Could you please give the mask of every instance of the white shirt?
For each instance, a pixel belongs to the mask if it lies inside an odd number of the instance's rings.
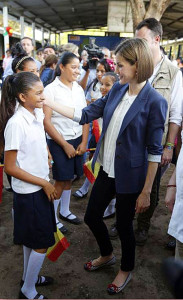
[[[173,82],[171,90],[170,106],[169,121],[169,122],[177,124],[179,126],[181,125],[182,117],[181,115],[183,102],[183,94],[182,79],[182,75],[181,71],[178,71]],[[154,69],[153,73],[149,80],[149,81],[151,85],[153,81],[160,68],[164,58],[162,58],[162,60],[158,63]],[[169,59],[167,58],[165,57],[165,59]]]
[[[114,165],[116,146],[116,141],[124,118],[127,112],[134,101],[136,97],[136,95],[130,96],[129,95],[127,91],[126,93],[116,108],[113,114],[106,132],[104,138],[103,144],[100,150],[98,160],[101,165],[103,165],[103,170],[107,173],[109,177],[114,178],[115,178]]]
[[[100,92],[101,84],[102,83],[98,82],[97,83],[95,86],[94,91],[93,88],[93,83],[91,86],[88,91],[86,95],[86,99],[91,102],[92,99],[95,99],[96,100],[102,97],[101,90]]]
[[[19,105],[17,110],[13,116],[9,120],[6,126],[4,134],[5,138],[5,151],[13,150],[17,150],[17,159],[16,163],[18,167],[29,173],[33,175],[49,181],[49,176],[48,155],[45,134],[43,124],[44,115],[42,109],[35,109],[35,116],[26,109],[23,106]],[[16,178],[12,177],[12,187],[15,192],[22,194],[32,193],[37,191],[41,189],[42,187],[25,182]]]
[[[51,99],[51,100],[67,106],[70,107],[75,108],[82,109],[87,106],[84,93],[83,89],[79,86],[77,82],[73,82],[73,84],[72,89],[69,88],[60,81],[59,77],[57,77],[51,84],[47,85],[44,91],[45,95]],[[51,121],[54,126],[58,132],[62,135],[65,140],[68,140],[75,139],[82,135],[82,126],[71,120],[54,111],[52,111]],[[47,136],[50,140],[52,138],[47,135]]]

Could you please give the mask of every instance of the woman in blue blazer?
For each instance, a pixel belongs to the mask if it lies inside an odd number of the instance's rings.
[[[99,246],[101,256],[94,260],[90,261],[83,266],[88,271],[93,271],[105,266],[113,265],[116,260],[113,254],[113,248],[109,237],[107,228],[103,220],[103,214],[110,201],[112,196],[116,193],[117,228],[121,242],[122,250],[122,254],[120,270],[112,283],[108,286],[107,290],[109,294],[115,294],[120,292],[131,279],[131,272],[134,268],[135,254],[135,241],[133,229],[133,220],[135,212],[140,213],[145,211],[150,206],[150,195],[158,164],[161,160],[162,149],[161,142],[164,129],[164,125],[167,109],[167,102],[161,95],[154,90],[148,82],[148,78],[152,75],[154,69],[151,52],[145,40],[136,38],[130,40],[126,40],[119,45],[115,51],[117,64],[117,71],[119,75],[120,81],[115,84],[107,96],[99,99],[81,111],[77,111],[72,108],[57,106],[46,99],[45,104],[61,113],[65,116],[73,119],[81,124],[89,123],[93,120],[103,117],[103,126],[101,136],[96,149],[93,161],[93,168],[97,159],[101,163],[101,167],[91,193],[85,217],[85,221],[93,233]]]

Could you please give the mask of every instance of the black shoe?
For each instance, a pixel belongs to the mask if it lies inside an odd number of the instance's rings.
[[[148,238],[148,231],[144,230],[137,230],[135,233],[135,235],[136,245],[140,246],[144,246]]]
[[[68,229],[63,225],[60,227],[58,227],[58,224],[62,224],[59,222],[56,223],[58,229],[60,230],[62,234],[64,234],[68,232]]]
[[[35,285],[36,286],[46,286],[51,284],[55,281],[54,280],[52,277],[47,276],[43,276],[45,279],[43,282],[42,279],[43,281],[42,276],[38,276],[38,279]],[[24,283],[24,282],[22,279],[20,282],[20,286],[22,287]]]
[[[176,244],[176,240],[173,240],[169,241],[166,245],[166,249],[171,250],[175,250]]]
[[[76,217],[73,219],[71,219],[67,218],[71,215],[73,214],[71,213],[67,216],[65,217],[59,213],[59,217],[63,220],[73,224],[78,225],[82,223],[82,221],[77,217]]]
[[[5,190],[8,192],[13,192],[13,189],[10,187],[5,187]]]
[[[112,224],[109,230],[109,237],[112,239],[117,239],[118,237],[118,232],[116,227],[116,223]]]
[[[21,290],[20,290],[19,294],[19,298],[17,299],[30,299],[28,298],[23,294]],[[41,295],[43,298],[44,299],[49,299],[43,295],[42,295],[38,293],[33,299],[39,299]]]
[[[74,196],[74,197],[79,199],[86,198],[88,193],[88,192],[85,194],[84,194],[79,190],[76,191],[76,192],[71,195]]]

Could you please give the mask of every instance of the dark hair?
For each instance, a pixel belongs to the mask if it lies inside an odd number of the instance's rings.
[[[163,32],[162,26],[160,22],[157,19],[153,18],[147,18],[142,21],[137,25],[136,30],[140,30],[141,28],[146,27],[149,29],[150,29],[154,36],[155,36],[159,35],[160,37],[161,38],[162,38]]]
[[[112,72],[108,72],[104,74],[103,77],[105,77],[110,76],[112,81],[113,81],[113,83],[117,81],[119,81],[119,77],[116,73]]]
[[[33,40],[29,37],[24,37],[20,40],[23,41],[25,39],[27,39],[31,41],[33,47],[34,45]]]
[[[105,58],[101,59],[97,62],[97,66],[99,64],[103,65],[106,72],[111,72],[112,70],[109,64],[108,65],[107,59],[103,59]],[[86,93],[88,91],[91,86],[92,85],[93,85],[93,89],[95,92],[96,84],[98,83],[98,79],[96,77],[91,83],[87,89]]]
[[[48,55],[45,60],[45,62],[43,66],[41,66],[40,72],[40,76],[45,68],[50,68],[53,64],[57,64],[58,60],[59,59],[55,56],[57,55],[52,54],[50,55]]]
[[[40,81],[39,77],[34,74],[30,72],[21,72],[14,75],[11,75],[6,78],[3,84],[2,91],[0,107],[0,150],[2,150],[4,145],[4,130],[8,121],[13,115],[15,111],[17,100],[20,102],[19,95],[20,93],[26,94],[32,87],[36,82]]]
[[[61,63],[64,67],[65,66],[71,62],[74,58],[77,58],[79,61],[79,59],[74,53],[70,52],[67,52],[67,51],[63,53],[60,58],[57,64],[55,71],[53,80],[58,76],[62,75],[61,74],[60,65]]]
[[[48,48],[50,48],[54,50],[55,51],[56,51],[55,47],[51,45],[46,45],[43,50],[43,51]]]
[[[43,54],[44,49],[43,48],[39,48],[36,52],[38,55],[41,51]]]
[[[24,67],[27,61],[33,61],[35,60],[31,57],[27,56],[27,54],[23,48],[22,49],[21,43],[18,42],[13,48],[13,52],[15,56],[15,57],[12,62],[12,69],[15,74],[17,71],[18,70],[23,71],[24,69]]]

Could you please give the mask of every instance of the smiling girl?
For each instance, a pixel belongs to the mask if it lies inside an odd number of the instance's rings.
[[[56,198],[56,190],[49,182],[49,176],[48,155],[43,122],[44,116],[42,110],[44,97],[43,92],[43,84],[36,75],[29,72],[22,72],[15,75],[8,76],[3,85],[0,113],[0,136],[1,146],[5,151],[4,164],[5,172],[12,176],[12,186],[14,193],[13,205],[14,207],[14,244],[23,244],[24,262],[24,270],[21,282],[21,289],[19,295],[19,299],[44,299],[45,297],[37,292],[35,285],[46,285],[52,283],[52,278],[38,275],[43,263],[47,248],[55,244],[54,233],[56,230],[56,224],[54,214],[54,209],[52,201]],[[15,109],[18,100],[19,106]]]
[[[45,107],[44,111],[45,113],[45,118],[44,123],[47,134],[48,144],[54,162],[52,170],[55,181],[55,187],[58,193],[58,199],[54,202],[56,219],[58,228],[63,232],[67,232],[65,228],[57,219],[57,208],[60,201],[60,218],[66,221],[77,225],[82,222],[73,214],[69,210],[71,190],[71,184],[75,174],[80,177],[83,173],[83,159],[82,155],[85,153],[86,149],[88,134],[88,125],[81,126],[73,121],[68,119],[57,113],[48,107]],[[86,105],[85,95],[83,90],[76,81],[80,72],[79,70],[80,64],[78,57],[74,54],[70,52],[64,52],[58,63],[61,73],[61,75],[56,77],[54,81],[45,88],[45,96],[56,103],[62,104],[77,108],[84,108]]]

